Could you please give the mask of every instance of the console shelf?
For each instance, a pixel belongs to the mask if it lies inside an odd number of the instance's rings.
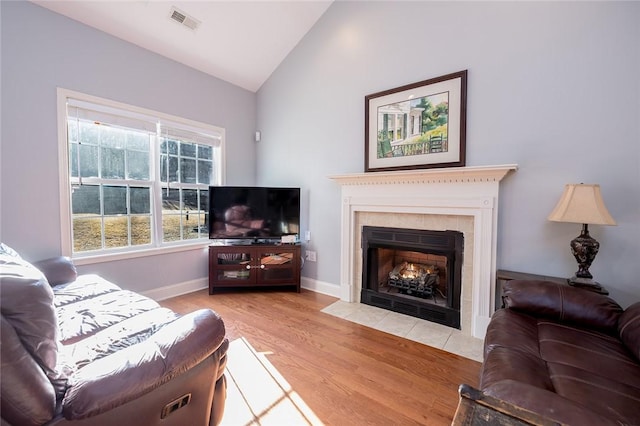
[[[209,294],[213,294],[216,288],[243,287],[260,287],[283,286],[294,287],[296,291],[300,291],[301,250],[300,245],[209,245]]]

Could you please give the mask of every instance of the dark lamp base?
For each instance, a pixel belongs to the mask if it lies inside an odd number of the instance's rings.
[[[573,277],[568,280],[571,285],[591,286],[600,285],[592,280],[593,276],[589,271],[589,269],[599,250],[599,243],[589,235],[588,224],[583,224],[581,234],[570,242],[571,251],[575,258],[578,264],[578,270]]]
[[[582,278],[574,276],[567,279],[568,284],[572,286],[586,288],[594,290],[603,290],[602,286],[597,282],[590,278]]]

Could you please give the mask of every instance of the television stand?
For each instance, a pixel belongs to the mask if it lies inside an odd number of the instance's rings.
[[[300,244],[285,244],[261,243],[240,245],[225,245],[213,244],[209,246],[209,295],[214,294],[215,289],[223,288],[256,287],[288,287],[300,292],[301,250]]]

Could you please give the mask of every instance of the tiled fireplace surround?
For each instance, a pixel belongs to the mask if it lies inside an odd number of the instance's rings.
[[[516,165],[431,169],[393,172],[381,172],[335,176],[330,177],[342,186],[341,273],[341,300],[348,302],[359,303],[362,284],[362,251],[360,246],[362,226],[375,226],[429,230],[455,230],[464,233],[461,303],[461,332],[465,335],[483,339],[492,312],[495,295],[497,220],[500,181],[510,172],[517,169]]]

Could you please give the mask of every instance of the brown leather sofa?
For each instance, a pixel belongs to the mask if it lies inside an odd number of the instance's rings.
[[[473,424],[474,418],[502,419],[500,424],[513,424],[624,425],[640,425],[640,301],[624,310],[609,297],[582,289],[545,281],[519,281],[513,280],[504,285],[503,297],[505,308],[494,313],[486,334],[483,365],[481,370],[480,393],[475,394],[463,385],[461,389],[461,402],[453,424]],[[471,398],[476,405],[468,405]]]
[[[142,295],[122,289],[97,275],[79,275],[69,258],[57,258],[31,264],[5,245],[0,245],[1,367],[1,425],[14,425],[214,425],[219,423],[223,414],[226,391],[224,372],[228,347],[223,320],[212,310],[204,309],[181,316]]]

